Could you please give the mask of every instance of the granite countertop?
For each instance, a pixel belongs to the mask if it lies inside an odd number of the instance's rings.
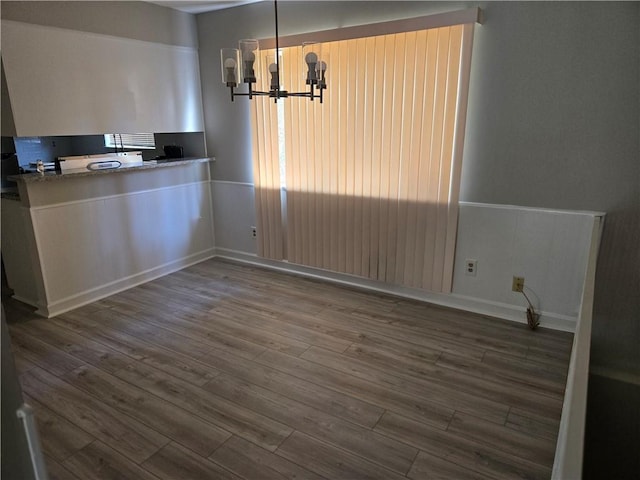
[[[106,175],[116,174],[144,170],[171,167],[193,163],[202,163],[215,161],[215,157],[195,157],[190,158],[163,160],[158,160],[144,161],[143,166],[137,166],[113,169],[91,170],[82,170],[63,173],[59,172],[30,173],[8,176],[7,179],[15,182],[30,183],[54,181],[71,178],[75,178],[87,176]]]

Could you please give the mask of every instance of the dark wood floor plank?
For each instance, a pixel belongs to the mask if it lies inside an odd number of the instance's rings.
[[[33,368],[37,368],[37,365],[30,361],[26,358],[24,353],[18,348],[13,348],[12,346],[12,351],[17,374],[21,375],[25,373]]]
[[[517,342],[508,334],[496,329],[489,328],[485,329],[474,327],[472,321],[465,329],[451,324],[451,317],[458,318],[460,313],[451,309],[442,309],[435,318],[425,315],[418,319],[407,318],[407,316],[384,312],[367,312],[363,313],[357,309],[352,312],[352,317],[361,317],[368,321],[391,326],[395,329],[403,330],[408,333],[423,334],[425,326],[429,326],[429,336],[467,344],[487,350],[492,350],[511,354],[515,356],[525,357],[527,353],[527,346]]]
[[[392,388],[351,376],[309,361],[271,351],[267,351],[255,360],[260,363],[302,379],[309,379],[318,384],[394,411],[399,412],[411,418],[415,418],[445,430],[454,412],[453,408],[436,403],[426,401],[418,396],[401,392],[396,389]]]
[[[59,462],[63,461],[70,456],[96,439],[64,418],[49,409],[39,402],[25,394],[24,397],[25,402],[33,407],[41,445],[43,453],[49,456]]]
[[[85,480],[78,477],[71,472],[57,461],[51,457],[44,454],[44,459],[46,467],[49,480]]]
[[[319,480],[323,478],[300,466],[276,454],[272,453],[236,436],[232,436],[226,443],[215,451],[209,458],[216,463],[246,480],[258,479],[263,480]]]
[[[272,451],[292,432],[292,428],[255,412],[241,407],[221,397],[210,392],[194,386],[162,372],[142,364],[130,366],[115,374],[120,378],[134,384],[155,395],[220,427],[266,448]]]
[[[328,479],[348,479],[352,480],[363,479],[398,480],[406,477],[369,462],[358,456],[314,439],[302,433],[294,432],[278,449],[276,453],[291,461],[304,466],[308,469]]]
[[[484,443],[478,443],[450,432],[445,432],[395,414],[388,411],[374,429],[394,438],[398,438],[415,446],[419,449],[457,464],[463,467],[497,479],[529,478],[534,479],[548,479],[551,474],[551,469],[504,452],[502,448],[495,448]]]
[[[92,367],[86,366],[75,370],[62,377],[68,383],[98,398],[104,403],[123,413],[132,417],[199,454],[206,457],[232,435],[227,431],[206,422],[200,418],[133,385]]]
[[[487,352],[482,362],[472,361],[466,358],[447,353],[443,354],[438,360],[436,365],[482,379],[495,382],[506,382],[511,384],[515,387],[559,398],[563,396],[566,377],[555,372],[547,374],[544,368],[536,368],[536,366],[543,367],[543,365],[506,355]]]
[[[421,362],[434,363],[438,360],[443,353],[443,351],[425,346],[398,340],[388,337],[367,333],[360,333],[352,346],[362,346],[375,348],[383,350],[392,351],[408,359]],[[477,360],[482,358],[482,353],[478,351]],[[470,357],[463,357],[468,359]]]
[[[561,364],[568,365],[571,353],[571,349],[555,349],[543,348],[535,346],[530,346],[526,356],[527,359],[542,363],[548,363],[552,365],[556,365]]]
[[[388,372],[411,381],[415,380],[421,383],[427,383],[432,387],[441,388],[445,391],[454,385],[456,391],[466,393],[475,397],[489,400],[510,406],[515,405],[538,412],[544,411],[553,416],[562,409],[562,396],[556,393],[538,389],[523,383],[494,375],[486,375],[487,378],[481,378],[468,372],[450,368],[445,368],[439,364],[412,359],[392,351],[359,345],[352,345],[343,355],[359,360],[368,365],[386,369]],[[466,411],[462,407],[458,407],[461,411]]]
[[[133,359],[100,343],[66,329],[62,329],[58,326],[54,324],[48,319],[33,321],[27,325],[18,325],[14,328],[22,329],[37,335],[43,341],[70,355],[90,364],[107,371],[115,371],[123,368],[134,360]]]
[[[274,316],[262,316],[258,311],[255,315],[246,313],[246,311],[251,302],[241,302],[235,299],[223,303],[211,310],[212,313],[223,315],[251,328],[259,328],[276,333],[312,345],[320,346],[333,351],[341,352],[348,348],[351,343],[349,340],[345,340],[298,325],[277,319],[279,312]]]
[[[561,412],[554,418],[547,415],[538,414],[523,410],[516,407],[512,407],[509,412],[505,426],[528,435],[547,439],[551,444],[555,445],[557,439],[560,421]]]
[[[333,353],[316,347],[312,347],[300,357],[302,358],[368,381],[384,385],[388,387],[420,398],[424,398],[441,405],[489,419],[500,424],[504,424],[509,406],[467,392],[461,391],[455,385],[445,385],[435,382],[427,382],[405,378],[393,370],[377,368],[364,361]]]
[[[136,331],[132,334],[125,333],[128,324],[137,320],[129,319],[104,318],[104,323],[100,325],[85,325],[65,317],[54,319],[52,322],[72,329],[82,335],[93,339],[136,360],[147,364],[197,385],[204,385],[218,373],[214,370],[193,359],[208,352],[209,347],[199,343],[195,343],[186,338],[156,327],[154,331],[149,333]],[[193,352],[191,356],[187,354]]]
[[[284,312],[277,319],[292,324],[298,325],[317,332],[350,342],[355,342],[361,340],[361,333],[355,329],[345,325],[340,327],[318,319],[316,315],[309,314],[305,312]]]
[[[405,329],[386,324],[373,321],[364,317],[354,317],[350,312],[338,311],[331,309],[326,309],[317,314],[317,317],[332,324],[336,324],[342,326],[350,326],[362,333],[374,336],[387,337],[395,340],[399,342],[404,342],[435,351],[450,352],[459,355],[481,360],[486,350],[480,347],[452,340],[431,336],[427,330],[420,332],[410,332]]]
[[[468,415],[456,411],[447,431],[467,439],[492,446],[503,451],[543,466],[552,464],[555,452],[555,445],[543,439],[514,431],[510,428]]]
[[[55,375],[61,375],[70,371],[80,366],[84,365],[84,362],[67,354],[60,350],[40,340],[35,336],[29,334],[18,325],[14,326],[9,327],[12,342],[12,349],[18,352],[26,360]]]
[[[23,390],[30,396],[70,422],[135,462],[140,462],[147,458],[168,442],[167,438],[137,421],[119,412],[41,369],[35,368],[20,377]]]
[[[254,362],[227,355],[210,354],[200,359],[200,360],[238,379],[257,385],[335,416],[366,427],[373,427],[384,412],[384,408],[372,404],[343,393],[333,390]]]
[[[440,457],[432,455],[424,451],[420,451],[410,471],[407,476],[412,479],[417,480],[489,480],[494,478],[463,467],[457,464]]]
[[[161,346],[165,349],[193,358],[206,354],[212,347],[196,338],[186,337],[175,332],[159,326],[158,322],[170,322],[177,317],[177,314],[164,311],[160,313],[139,312],[134,315],[127,315],[113,309],[97,311],[93,316],[96,320],[95,327],[109,333],[115,332],[127,335],[126,339],[134,337],[152,344]],[[157,323],[152,321],[159,319]],[[160,302],[160,297],[156,300]]]
[[[249,341],[219,332],[213,326],[201,324],[196,324],[185,319],[176,313],[172,319],[168,320],[159,315],[145,315],[137,319],[152,324],[188,338],[201,342],[208,345],[209,349],[213,348],[231,353],[241,357],[250,359],[254,358],[265,350],[265,347]]]
[[[159,480],[153,475],[113,449],[99,441],[95,441],[78,452],[63,462],[64,467],[72,472],[81,479],[88,480],[118,480],[125,479],[148,480]]]
[[[185,308],[183,318],[190,320],[197,324],[205,324],[219,332],[235,337],[244,339],[261,346],[293,355],[299,355],[309,348],[310,344],[266,330],[254,327],[250,328],[244,325],[239,323],[232,318],[219,313],[208,312],[195,314],[188,313]]]
[[[299,301],[294,303],[301,306],[306,311],[311,312],[313,306],[324,307],[352,308],[364,304],[369,304],[379,310],[390,311],[397,302],[397,298],[353,287],[333,284],[324,281],[272,270],[268,271],[260,267],[251,267],[231,261],[221,259],[216,261],[216,271],[224,271],[226,278],[249,284],[255,289],[262,290],[266,288],[273,292],[273,285],[283,288],[273,296],[276,300],[281,296],[289,295],[292,290],[295,299]],[[207,274],[211,273],[210,266],[203,263],[196,266]],[[285,305],[291,303],[285,302],[279,302]]]
[[[213,307],[216,303],[228,295],[220,292],[211,291],[205,292],[201,290],[192,289],[185,285],[164,285],[160,282],[149,282],[140,286],[140,291],[149,293],[153,296],[158,296],[166,298],[171,297],[172,301],[172,309],[179,310],[183,308],[187,308],[196,309],[202,311],[207,311]]]
[[[468,338],[472,340],[476,337],[499,340],[524,346],[540,346],[544,348],[549,348],[565,350],[571,347],[573,335],[567,332],[560,332],[542,328],[532,331],[523,323],[519,324],[514,322],[478,314],[473,314],[449,307],[434,305],[426,305],[422,302],[414,301],[410,304],[402,300],[387,317],[395,319],[405,324],[410,325],[441,329],[455,335],[460,335],[464,332],[463,338]]]
[[[204,387],[235,403],[274,419],[287,423],[299,432],[305,433],[317,439],[334,445],[401,474],[407,473],[417,453],[416,449],[367,429],[342,420],[258,386],[237,380],[223,373]]]
[[[207,479],[226,480],[241,480],[241,478],[217,464],[201,457],[175,443],[171,443],[152,456],[142,464],[144,468],[159,478],[165,480],[203,480]]]

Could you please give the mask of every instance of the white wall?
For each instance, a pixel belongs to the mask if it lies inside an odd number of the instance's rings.
[[[80,31],[140,40],[162,44],[192,47],[198,47],[195,16],[184,12],[143,1],[67,1],[47,0],[41,1],[3,0],[0,13],[3,19]]]
[[[252,254],[257,254],[257,244],[251,233],[251,228],[256,226],[256,219],[254,206],[255,196],[253,184],[221,181],[212,181],[214,223],[216,234],[216,247]]]
[[[522,310],[528,306],[525,297],[520,293],[512,291],[512,276],[525,277],[525,292],[535,307],[542,314],[541,323],[548,326],[573,331],[579,312],[594,220],[600,214],[593,212],[579,212],[484,204],[462,203],[460,212],[454,272],[453,293],[457,296],[471,299],[484,305],[488,314],[494,309],[504,317],[523,320]],[[465,270],[466,259],[477,260],[476,275],[468,275]]]
[[[636,248],[640,234],[640,133],[640,2],[479,2],[485,16],[485,24],[476,28],[471,76],[466,141],[463,161],[461,201],[569,210],[591,210],[607,212],[598,265],[593,324],[592,360],[597,368],[624,371],[640,379],[640,295],[640,249]],[[215,180],[252,182],[249,107],[243,98],[231,103],[219,77],[219,48],[234,45],[241,38],[273,36],[272,7],[265,2],[197,16],[207,144],[218,160],[213,172]],[[367,2],[342,2],[283,2],[279,4],[280,33],[284,35],[446,11],[470,6],[468,2]]]
[[[87,135],[114,132],[132,133],[143,132],[191,132],[203,130],[201,93],[197,50],[189,47],[173,46],[111,36],[2,20],[3,58],[9,95],[17,136]]]

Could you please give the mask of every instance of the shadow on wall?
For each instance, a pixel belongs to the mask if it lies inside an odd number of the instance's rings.
[[[254,223],[246,212],[254,212],[253,188],[249,185],[222,182],[215,185],[214,212],[216,224],[216,247],[231,252],[254,254],[253,248],[268,236],[273,243],[285,244],[286,262],[434,292],[439,291],[426,283],[419,284],[422,265],[428,278],[442,277],[445,263],[436,264],[434,253],[443,257],[445,241],[434,232],[445,223],[449,211],[446,205],[388,200],[366,200],[361,197],[287,192],[286,222],[280,221],[280,191],[264,190],[263,197],[271,201],[272,215],[257,213],[258,221]],[[513,276],[525,277],[525,288],[536,309],[542,311],[547,326],[571,330],[575,327],[580,304],[592,232],[597,212],[579,212],[460,202],[458,217],[453,216],[457,232],[449,232],[453,237],[453,294],[462,301],[480,302],[483,310],[495,315],[522,319],[526,304],[523,294],[511,291]],[[467,259],[476,260],[476,272],[468,276],[464,267]],[[250,224],[258,226],[258,243],[250,238]],[[278,260],[282,257],[259,255]]]
[[[436,291],[448,291],[451,284],[456,225],[455,214],[446,203],[416,202],[393,199],[369,199],[359,196],[322,194],[288,191],[286,203],[286,258],[290,262],[406,286]],[[266,189],[256,189],[256,197],[268,208],[262,215],[258,212],[258,229],[273,242],[279,242],[282,237],[273,226],[279,214],[279,206],[277,202],[280,192]],[[453,222],[449,221],[450,212],[454,214]]]

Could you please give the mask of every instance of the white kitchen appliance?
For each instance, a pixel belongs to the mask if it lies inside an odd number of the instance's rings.
[[[142,151],[133,151],[131,152],[125,152],[89,155],[58,157],[61,173],[70,173],[110,169],[124,168],[143,165]]]

